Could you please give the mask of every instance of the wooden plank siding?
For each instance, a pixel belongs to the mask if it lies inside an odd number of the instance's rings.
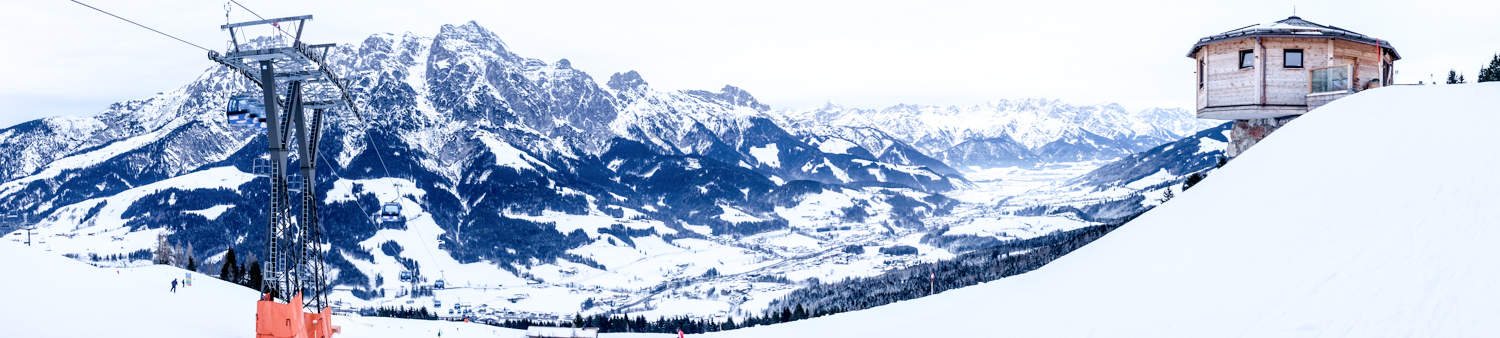
[[[1305,105],[1308,92],[1308,70],[1328,65],[1326,45],[1325,39],[1264,38],[1263,42],[1268,50],[1266,78],[1267,86],[1267,96],[1266,103],[1274,105]],[[1286,49],[1301,49],[1303,53],[1303,68],[1285,68],[1285,53]]]
[[[1259,104],[1257,83],[1258,79],[1255,67],[1243,69],[1239,68],[1239,54],[1240,50],[1254,49],[1254,39],[1239,39],[1206,46],[1199,52],[1207,55],[1207,82],[1205,88],[1208,106],[1224,106],[1254,104]]]

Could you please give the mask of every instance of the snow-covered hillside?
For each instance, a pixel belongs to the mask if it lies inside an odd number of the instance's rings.
[[[867,337],[968,336],[1081,337],[1193,337],[1216,336],[1269,337],[1485,337],[1500,332],[1499,270],[1494,269],[1493,257],[1500,257],[1500,215],[1495,212],[1500,203],[1500,152],[1493,151],[1492,127],[1500,122],[1492,104],[1500,94],[1500,82],[1473,85],[1390,87],[1362,92],[1321,107],[1280,130],[1194,188],[1101,239],[1034,272],[883,307],[784,324],[730,331],[717,336],[738,337],[833,336]]]
[[[0,271],[7,271],[6,278],[0,278],[0,288],[12,291],[3,297],[5,306],[0,309],[0,336],[40,338],[59,337],[254,337],[256,291],[218,280],[210,276],[161,265],[135,268],[98,268],[10,241],[0,241]],[[431,337],[440,335],[446,337],[518,337],[524,335],[522,331],[467,323],[335,316],[334,323],[344,331],[337,337]],[[170,284],[174,280],[183,281],[192,279],[192,286],[181,285],[172,293]]]

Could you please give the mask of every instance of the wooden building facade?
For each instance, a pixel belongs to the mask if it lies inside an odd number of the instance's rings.
[[[1196,61],[1196,109],[1199,118],[1235,121],[1228,154],[1235,156],[1287,122],[1323,104],[1361,90],[1378,87],[1391,82],[1394,74],[1393,65],[1400,57],[1390,43],[1341,28],[1314,23],[1295,16],[1275,22],[1248,26],[1200,39],[1186,55]]]

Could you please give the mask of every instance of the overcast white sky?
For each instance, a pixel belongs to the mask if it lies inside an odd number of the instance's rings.
[[[1292,1],[879,1],[760,0],[756,1],[462,1],[428,0],[318,1],[240,0],[266,17],[314,14],[304,40],[316,42],[356,43],[372,33],[388,32],[433,35],[442,24],[458,24],[473,20],[498,34],[517,54],[553,61],[564,57],[602,82],[612,73],[635,69],[656,88],[715,90],[727,83],[742,87],[772,106],[803,109],[828,102],[871,107],[902,103],[935,104],[976,104],[1001,98],[1050,97],[1081,103],[1118,102],[1133,110],[1150,106],[1189,107],[1193,99],[1193,62],[1184,55],[1197,38],[1251,24],[1279,20],[1291,14]],[[0,127],[43,116],[97,113],[109,104],[178,87],[214,65],[203,52],[64,0],[5,0],[0,7]],[[1396,64],[1398,82],[1414,82],[1456,67],[1472,80],[1491,55],[1500,51],[1500,1],[1372,0],[1368,1],[1296,1],[1297,14],[1311,21],[1338,26],[1391,41],[1405,59]],[[211,48],[224,48],[224,3],[216,0],[80,0]],[[234,7],[236,21],[250,17]]]

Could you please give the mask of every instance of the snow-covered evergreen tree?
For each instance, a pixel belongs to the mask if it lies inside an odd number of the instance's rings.
[[[1487,66],[1481,68],[1477,82],[1481,82],[1500,81],[1500,54],[1495,54],[1494,56]]]

